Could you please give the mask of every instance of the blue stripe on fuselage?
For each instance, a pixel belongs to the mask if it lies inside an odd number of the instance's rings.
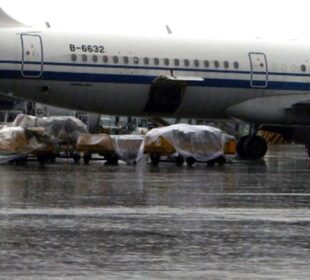
[[[278,76],[306,77],[310,77],[310,73],[292,73],[286,72],[288,73],[278,72],[253,72],[244,70],[240,70],[234,69],[235,70],[223,69],[217,69],[187,68],[163,66],[164,67],[158,66],[145,66],[135,65],[113,64],[98,64],[76,63],[70,63],[48,62],[43,62],[43,67],[44,66],[57,66],[62,67],[95,68],[95,69],[102,68],[118,69],[137,70],[161,70],[168,71],[173,70],[171,71],[190,72],[214,73],[237,74],[249,74],[247,75],[256,74],[264,74]],[[0,60],[0,64],[5,64],[22,65],[22,61],[6,60]],[[23,64],[30,65],[41,65],[42,62],[31,62],[27,61]]]
[[[140,84],[151,84],[157,76],[145,75],[135,75],[96,73],[84,73],[49,71],[44,71],[39,78],[23,77],[21,71],[13,70],[0,70],[0,79],[22,79],[27,80],[31,79],[38,80],[77,82],[106,83]],[[173,70],[190,72],[194,71],[201,72],[212,72],[230,74],[249,74],[249,79],[213,78],[204,77],[204,81],[192,81],[186,83],[190,86],[211,87],[234,88],[246,88],[253,89],[250,83],[250,78],[251,72],[245,71],[240,71],[192,69],[166,68],[134,66],[114,65],[73,64],[67,63],[46,63],[45,61],[44,65],[68,67],[82,67],[120,68],[132,69],[155,70]],[[268,81],[268,85],[266,89],[279,90],[289,90],[310,91],[310,83],[282,81]],[[273,73],[268,73],[268,75],[302,76],[310,76],[309,74],[305,74]],[[21,61],[0,61],[0,64],[21,64]],[[34,76],[38,74],[36,70],[33,74]],[[29,77],[32,73],[27,70]],[[38,64],[36,63],[26,63],[29,64]]]

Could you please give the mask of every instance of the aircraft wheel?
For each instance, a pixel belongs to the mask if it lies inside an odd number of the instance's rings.
[[[265,140],[261,137],[256,135],[247,138],[244,143],[244,150],[247,158],[252,160],[256,160],[261,158],[264,157],[267,151],[267,144]]]
[[[246,159],[245,145],[245,141],[251,136],[247,135],[245,136],[241,136],[243,137],[239,138],[236,149],[237,150],[237,154],[240,159]]]
[[[267,144],[265,140],[261,137],[256,135],[252,136],[247,135],[240,138],[237,145],[237,152],[240,159],[245,159],[256,160],[261,158],[264,157],[267,151]]]

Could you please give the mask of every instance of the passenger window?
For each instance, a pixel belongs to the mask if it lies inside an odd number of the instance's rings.
[[[287,71],[288,67],[286,64],[282,64],[282,68],[281,66],[282,71]]]
[[[168,58],[166,58],[164,59],[164,63],[167,67],[170,63],[170,62]]]
[[[154,58],[154,63],[155,65],[159,65],[159,61],[160,63],[159,58]]]
[[[301,70],[302,72],[306,72],[306,65],[302,64],[304,65],[301,65]]]
[[[87,62],[87,55],[83,54],[82,56],[82,60],[83,62]]]
[[[117,64],[119,61],[119,60],[118,56],[113,56],[113,62]]]
[[[103,57],[103,61],[104,63],[108,63],[108,56],[104,55]]]
[[[95,55],[94,54],[92,58],[93,62],[97,62],[98,60],[98,56]]]
[[[233,64],[235,69],[239,69],[239,63],[235,61]]]
[[[178,59],[174,59],[174,64],[175,66],[179,66],[180,64],[180,60]]]
[[[134,64],[138,64],[139,62],[139,58],[138,57],[134,57],[133,62],[134,60]]]
[[[77,55],[75,54],[71,54],[71,59],[72,61],[76,61],[77,59]]]
[[[148,57],[144,57],[144,64],[147,65],[149,64],[149,58]]]
[[[124,64],[128,64],[129,62],[129,58],[126,56],[124,56],[123,59]]]
[[[210,64],[211,63],[207,60],[205,60],[204,63],[205,68],[209,68]]]
[[[219,61],[214,61],[214,66],[215,68],[219,68]]]
[[[224,68],[227,69],[229,68],[229,63],[230,62],[226,61],[224,63]]]
[[[188,67],[190,66],[190,61],[188,59],[184,59],[184,64],[187,68]]]

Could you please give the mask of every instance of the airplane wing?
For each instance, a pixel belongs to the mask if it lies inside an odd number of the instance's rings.
[[[19,22],[14,19],[10,16],[0,7],[0,28],[5,27],[3,28],[18,27],[28,27],[22,23]]]

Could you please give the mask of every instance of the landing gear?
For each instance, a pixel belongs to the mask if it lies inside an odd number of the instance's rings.
[[[255,135],[249,135],[241,137],[238,142],[237,147],[237,153],[240,159],[245,159],[256,160],[262,158],[266,154],[267,150],[267,144],[265,140],[261,137],[254,134]]]

